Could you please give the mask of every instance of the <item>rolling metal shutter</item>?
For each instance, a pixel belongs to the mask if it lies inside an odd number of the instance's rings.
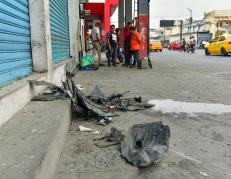
[[[29,9],[28,0],[0,0],[0,85],[4,84],[10,80],[14,80],[18,78],[26,75],[32,72],[31,44],[30,33]]]
[[[68,0],[50,0],[50,21],[51,31],[52,59],[53,63],[57,63],[70,57],[70,48],[69,31],[69,27],[68,8]]]

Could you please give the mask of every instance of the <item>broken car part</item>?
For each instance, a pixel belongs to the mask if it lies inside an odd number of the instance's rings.
[[[122,156],[135,166],[138,167],[145,167],[150,165],[156,162],[160,159],[160,155],[168,151],[169,146],[170,130],[168,126],[162,124],[162,122],[152,122],[154,123],[138,124],[137,124],[131,127],[128,134],[121,143],[121,148]]]

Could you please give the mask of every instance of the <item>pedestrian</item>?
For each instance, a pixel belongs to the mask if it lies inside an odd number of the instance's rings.
[[[139,60],[139,51],[141,48],[140,43],[141,45],[141,38],[140,34],[136,31],[136,27],[132,26],[130,29],[131,35],[130,48],[131,52],[131,56],[133,56],[134,60],[132,65],[129,67],[132,68],[134,67],[138,64]]]
[[[117,41],[117,35],[115,29],[115,25],[111,25],[110,27],[110,31],[111,32],[107,33],[107,44],[106,46],[108,55],[107,56],[108,61],[108,65],[110,68],[111,64],[115,67],[116,67],[117,51],[118,44]]]
[[[92,36],[93,50],[93,54],[96,51],[98,55],[98,65],[100,66],[104,66],[101,60],[101,43],[102,45],[101,40],[100,32],[99,27],[100,29],[100,24],[101,23],[97,22],[96,21],[95,26],[92,30]]]
[[[117,45],[118,43],[117,48],[117,58],[119,61],[119,62],[123,63],[123,59],[124,61],[123,56],[121,51],[120,38],[120,28],[116,28],[117,40]]]
[[[129,21],[124,28],[124,49],[125,61],[124,66],[130,66],[131,54],[130,45],[131,37],[130,28],[132,27],[132,23],[133,22]]]

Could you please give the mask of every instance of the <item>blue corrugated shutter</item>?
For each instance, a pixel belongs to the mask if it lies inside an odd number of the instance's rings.
[[[51,33],[52,53],[52,59],[53,63],[57,63],[70,57],[70,48],[69,31],[69,27],[68,8],[68,0],[50,0],[50,19]]]
[[[13,80],[26,75],[32,72],[31,44],[30,37],[30,32],[29,9],[28,0],[0,0],[0,85],[1,85],[11,80]]]

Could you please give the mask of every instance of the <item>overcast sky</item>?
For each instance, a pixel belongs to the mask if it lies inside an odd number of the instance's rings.
[[[181,19],[185,20],[188,16],[189,18],[190,12],[185,8],[189,8],[192,9],[194,19],[201,19],[203,16],[204,12],[207,12],[215,9],[218,10],[231,10],[231,0],[150,0],[150,15],[151,17],[150,22],[151,28],[157,28],[159,24],[159,20],[166,20],[170,19],[171,20],[177,19]]]
[[[184,20],[189,17],[190,13],[186,8],[188,8],[192,9],[194,19],[199,19],[203,18],[204,12],[207,12],[215,9],[218,10],[231,10],[231,0],[150,0],[150,22],[151,28],[158,28],[160,19],[161,20],[176,20],[180,19]],[[116,11],[111,20],[112,22],[113,23],[117,25],[118,17],[118,11]],[[144,0],[140,0],[141,2]]]

